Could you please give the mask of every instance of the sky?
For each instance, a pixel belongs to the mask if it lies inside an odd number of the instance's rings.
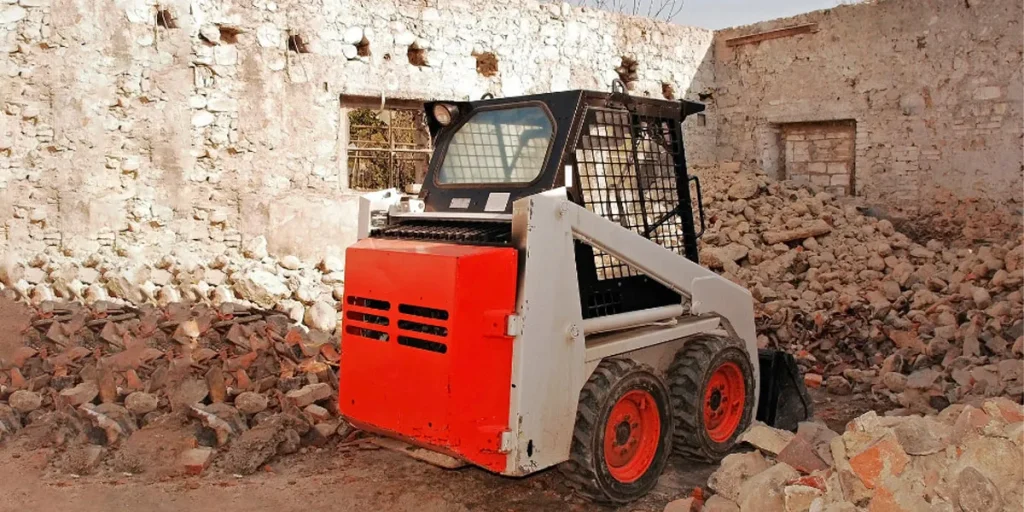
[[[680,13],[671,20],[675,23],[713,29],[717,29],[749,24],[755,22],[789,16],[821,9],[831,8],[841,3],[850,3],[842,0],[682,0],[683,5]],[[639,0],[643,5],[642,12],[646,11],[646,4],[653,1],[657,4],[666,0]],[[596,0],[582,0],[571,3],[595,4]]]

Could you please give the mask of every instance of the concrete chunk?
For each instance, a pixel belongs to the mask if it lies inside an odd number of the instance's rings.
[[[774,455],[779,454],[795,436],[792,432],[772,428],[762,424],[755,424],[739,438],[739,442],[745,442],[750,444],[764,452]]]

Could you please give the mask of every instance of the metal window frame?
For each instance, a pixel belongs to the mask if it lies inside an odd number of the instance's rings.
[[[425,155],[423,171],[425,175],[430,163],[430,156],[433,152],[434,144],[424,117],[417,127],[396,126],[392,123],[386,123],[385,127],[366,125],[352,124],[350,118],[347,124],[348,136],[346,150],[349,188],[359,191],[377,191],[392,188],[401,188],[403,184],[397,164],[400,160],[412,160],[401,155]],[[389,171],[386,183],[364,183],[373,180],[360,177],[358,161],[371,158],[375,154],[384,154],[388,155]],[[356,110],[407,112],[423,115],[422,107],[416,108],[404,102],[399,105],[367,105],[364,101],[344,106],[346,116],[350,116]],[[354,135],[358,129],[385,129],[387,147],[369,147],[372,141],[356,139]],[[404,132],[422,133],[426,145],[421,147],[415,142],[411,144],[396,142],[396,132]],[[400,147],[411,145],[416,147]]]
[[[436,166],[436,172],[432,172],[434,185],[441,189],[464,189],[523,188],[529,187],[534,185],[544,178],[545,168],[539,169],[536,176],[528,182],[467,183],[442,183],[439,178],[450,146],[459,130],[480,113],[534,107],[541,109],[548,119],[551,125],[551,132],[543,161],[545,165],[551,158],[555,140],[559,130],[558,122],[546,103],[539,101],[522,101],[524,102],[507,103],[481,107],[464,114],[462,119],[453,127],[443,139],[438,141],[438,145],[441,149],[438,156]]]

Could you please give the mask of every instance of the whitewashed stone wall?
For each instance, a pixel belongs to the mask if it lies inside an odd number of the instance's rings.
[[[146,261],[181,247],[211,255],[225,252],[263,235],[272,255],[294,254],[309,260],[339,254],[354,239],[355,195],[348,189],[345,168],[347,124],[342,94],[411,99],[469,99],[490,92],[500,96],[576,88],[607,90],[624,55],[637,60],[635,93],[661,96],[665,84],[689,99],[712,86],[713,70],[707,58],[713,35],[711,31],[526,0],[505,1],[287,0],[271,1],[155,0],[0,0],[0,226],[0,251],[28,255],[48,250],[84,258],[91,253],[111,251]],[[691,160],[713,161],[712,123],[689,127]],[[499,71],[491,77],[478,73],[475,54],[494,53]],[[306,53],[289,50],[289,35],[301,37]],[[426,66],[409,63],[410,45],[426,58]]]

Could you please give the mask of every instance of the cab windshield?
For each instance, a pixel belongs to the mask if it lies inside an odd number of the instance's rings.
[[[526,106],[507,109],[479,111],[457,129],[449,144],[437,177],[437,182],[446,185],[486,184],[524,184],[532,182],[541,173],[548,150],[552,142],[553,125],[542,107]]]

